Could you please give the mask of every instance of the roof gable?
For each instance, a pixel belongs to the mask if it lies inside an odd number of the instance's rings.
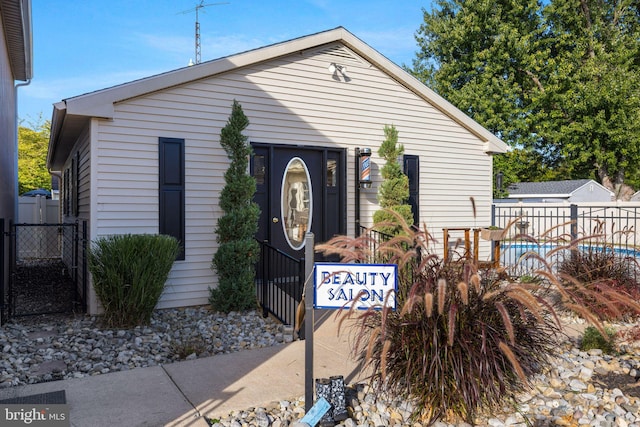
[[[109,88],[69,98],[54,105],[49,150],[48,165],[53,167],[65,157],[64,150],[73,144],[83,126],[93,117],[113,119],[115,103],[190,82],[215,76],[226,72],[297,53],[304,54],[311,51],[339,57],[341,61],[364,61],[375,66],[388,75],[399,84],[405,87],[468,130],[482,141],[484,151],[488,153],[497,153],[506,152],[508,148],[504,142],[473,120],[397,65],[366,44],[342,27],[275,44],[145,78]]]

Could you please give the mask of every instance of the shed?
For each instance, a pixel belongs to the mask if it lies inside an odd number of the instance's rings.
[[[614,193],[595,181],[590,179],[581,179],[577,180],[570,180],[535,182],[527,182],[513,183],[507,188],[508,194],[506,198],[510,201],[516,200],[518,201],[536,203],[546,202],[550,203],[567,202],[573,203],[578,202],[609,202],[614,200]]]
[[[492,154],[507,151],[503,142],[408,73],[341,27],[62,100],[54,105],[47,166],[62,174],[61,201],[65,220],[88,220],[90,238],[127,233],[166,233],[178,236],[185,246],[184,260],[176,260],[158,308],[206,304],[210,287],[215,287],[217,280],[210,264],[217,247],[214,229],[222,212],[217,202],[229,161],[218,140],[236,99],[251,123],[244,133],[253,147],[250,172],[257,180],[256,200],[262,209],[258,237],[296,256],[304,251],[301,235],[310,229],[319,243],[337,234],[355,235],[360,225],[369,226],[374,211],[378,209],[377,197],[383,160],[378,155],[385,125],[395,125],[405,149],[402,165],[410,179],[412,202],[419,224],[425,223],[439,238],[443,227],[490,224],[492,185]],[[359,188],[360,154],[371,149],[371,189]],[[88,311],[100,309],[91,291]],[[476,217],[469,198],[475,199]],[[169,186],[175,191],[167,200]]]

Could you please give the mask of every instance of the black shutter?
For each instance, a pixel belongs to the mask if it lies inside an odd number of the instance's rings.
[[[72,160],[71,181],[72,188],[71,201],[72,207],[71,211],[73,216],[77,217],[79,214],[79,181],[80,159],[80,153],[76,152],[75,158]]]
[[[63,198],[62,202],[63,208],[63,215],[65,216],[69,215],[69,189],[70,185],[69,180],[70,179],[69,174],[69,168],[68,168],[64,170],[63,185]]]
[[[409,184],[409,200],[408,202],[411,206],[414,221],[414,225],[419,225],[419,157],[416,155],[404,155],[403,157],[404,173],[408,176]]]
[[[182,247],[181,253],[177,256],[177,260],[185,260],[184,246],[185,242],[185,170],[184,147],[184,139],[166,138],[160,137],[159,142],[159,233],[172,236],[179,240]]]

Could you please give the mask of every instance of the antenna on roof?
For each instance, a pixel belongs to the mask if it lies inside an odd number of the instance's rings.
[[[199,64],[201,61],[201,54],[200,31],[199,14],[199,10],[209,6],[229,4],[229,2],[223,2],[204,4],[204,0],[200,0],[200,3],[193,8],[180,12],[178,14],[186,14],[195,11],[196,15],[195,26],[195,64]]]

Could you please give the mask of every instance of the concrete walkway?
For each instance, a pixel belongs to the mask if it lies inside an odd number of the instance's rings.
[[[271,402],[305,395],[305,341],[295,341],[288,344],[181,362],[160,366],[117,372],[89,377],[29,385],[0,390],[0,400],[61,390],[65,391],[72,426],[81,427],[124,426],[184,426],[203,427],[208,425],[202,416],[214,417],[225,415],[231,411],[266,405]],[[316,331],[314,335],[314,378],[343,375],[347,383],[362,379],[359,368],[350,356],[350,338],[347,331],[338,335],[335,312],[317,312],[316,317]]]

